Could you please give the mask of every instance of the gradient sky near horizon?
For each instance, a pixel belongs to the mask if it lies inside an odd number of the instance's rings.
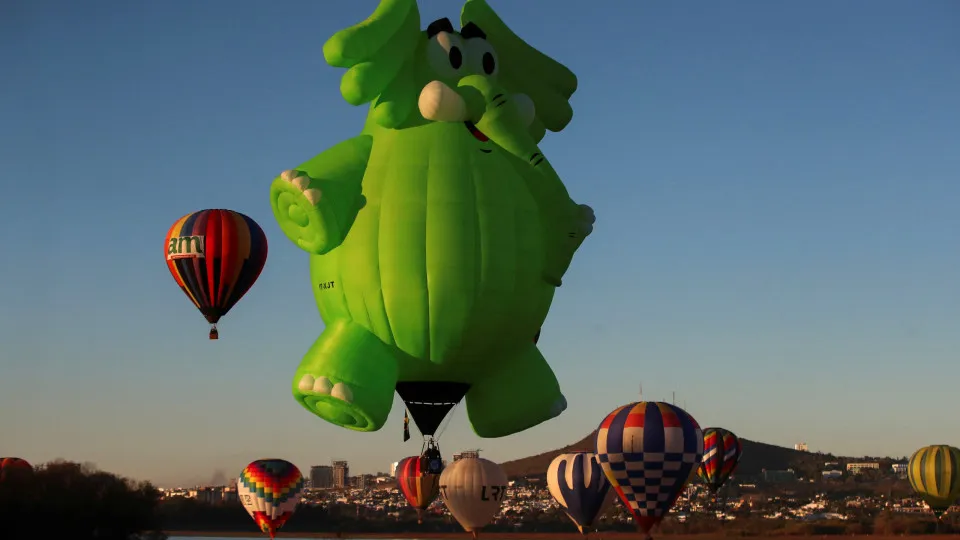
[[[749,439],[851,455],[907,455],[924,444],[960,444],[957,385],[960,373],[960,4],[950,1],[668,2],[541,0],[488,0],[506,22],[526,40],[568,66],[580,77],[571,125],[542,144],[576,200],[594,207],[598,224],[576,257],[543,329],[541,347],[557,373],[570,407],[560,418],[506,439],[476,438],[460,406],[441,440],[445,452],[481,447],[484,456],[500,461],[544,451],[581,439],[613,408],[636,399],[641,382],[646,399],[677,399],[704,425],[721,425]],[[366,107],[350,107],[338,93],[341,71],[324,64],[321,48],[328,36],[369,16],[378,1],[323,2],[7,0],[0,8],[0,219],[6,232],[0,271],[0,451],[39,463],[56,458],[93,462],[103,469],[167,485],[209,481],[218,470],[234,477],[253,458],[283,456],[302,468],[348,458],[354,471],[373,472],[420,450],[419,438],[401,443],[403,409],[398,400],[383,430],[360,434],[333,426],[304,411],[289,394],[293,371],[323,327],[311,295],[305,254],[285,239],[272,217],[267,195],[272,177],[360,130]],[[160,249],[166,228],[183,214],[209,206],[236,209],[258,220],[271,242],[269,260],[257,285],[222,322],[219,342],[207,341],[205,322],[171,280]],[[460,1],[420,1],[422,26],[444,15],[457,21]]]

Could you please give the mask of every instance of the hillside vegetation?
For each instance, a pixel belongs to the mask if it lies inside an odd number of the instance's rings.
[[[888,468],[894,460],[890,458],[860,458],[840,457],[828,454],[805,452],[765,443],[743,439],[743,456],[736,472],[741,476],[760,474],[764,470],[781,470],[792,469],[801,477],[812,477],[824,470],[824,463],[838,462],[842,468],[848,463],[862,460],[879,461],[881,469]],[[596,430],[579,441],[562,448],[527,457],[506,462],[501,465],[509,478],[544,476],[550,463],[558,454],[574,452],[593,452]]]

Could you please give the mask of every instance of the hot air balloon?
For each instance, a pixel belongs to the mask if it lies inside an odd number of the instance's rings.
[[[250,463],[242,472],[237,484],[238,497],[245,508],[263,532],[274,538],[276,531],[283,526],[294,512],[304,486],[304,480],[298,468],[289,462],[281,459],[262,459]]]
[[[298,164],[290,163],[270,183],[270,205],[279,228],[291,243],[309,255],[310,287],[325,327],[293,373],[292,396],[310,413],[346,429],[369,432],[383,428],[398,393],[423,434],[430,437],[451,407],[464,400],[471,424],[479,437],[498,438],[521,432],[560,415],[568,405],[548,360],[531,340],[542,326],[576,252],[595,226],[595,211],[571,198],[562,179],[537,144],[546,128],[560,130],[570,119],[569,98],[576,89],[576,75],[527,44],[482,0],[466,1],[461,13],[459,33],[447,17],[422,26],[416,0],[380,0],[379,7],[365,20],[334,34],[323,47],[328,64],[343,67],[342,96],[350,103],[372,102],[362,135],[349,128],[341,142]],[[495,72],[496,54],[487,55],[487,73],[464,68],[461,74],[440,77],[424,47],[442,56],[447,37],[487,44],[513,67]],[[504,98],[520,105],[498,108]]]
[[[581,534],[585,534],[585,528],[590,528],[594,523],[611,505],[615,495],[594,453],[579,452],[559,455],[551,463],[547,471],[547,482],[550,493],[568,516],[576,525]]]
[[[938,520],[946,510],[955,503],[960,495],[960,450],[954,447],[946,445],[933,445],[919,449],[911,456],[908,466],[908,478],[913,488],[930,507]]]
[[[507,492],[507,478],[500,466],[493,462],[479,457],[467,457],[455,461],[444,470],[440,478],[440,495],[450,512],[466,531],[472,533],[473,538],[477,538],[479,531],[490,522],[500,509]]]
[[[418,523],[422,523],[424,509],[429,507],[438,494],[440,477],[428,471],[427,457],[422,456],[413,456],[402,459],[397,465],[396,474],[398,486],[409,504],[416,509],[418,517]]]
[[[259,277],[267,257],[267,240],[261,228],[249,216],[229,210],[209,209],[185,215],[174,223],[167,233],[164,244],[165,257],[168,268],[177,283],[210,324],[209,339],[218,339],[217,323],[244,295]]]
[[[697,471],[699,477],[712,493],[716,494],[736,469],[742,454],[742,443],[736,435],[726,429],[712,427],[703,430],[704,444],[704,453],[702,461]]]
[[[33,467],[24,459],[13,457],[0,457],[0,482],[7,480],[8,478],[23,477],[33,473]]]
[[[703,437],[701,429],[695,419],[682,409],[666,402],[641,402],[624,405],[610,413],[600,425],[596,437],[596,453],[602,469],[618,495],[632,515],[639,531],[649,536],[650,529],[660,522],[676,501],[692,474],[701,462],[703,454]]]

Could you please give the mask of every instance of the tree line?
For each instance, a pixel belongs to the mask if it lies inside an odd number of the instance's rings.
[[[30,474],[9,475],[0,482],[0,517],[3,521],[3,538],[11,540],[42,538],[69,538],[73,540],[164,540],[164,531],[258,531],[254,522],[239,503],[211,503],[180,497],[162,500],[160,492],[148,483],[134,481],[87,466],[68,462],[54,462],[39,468]],[[676,534],[719,533],[736,536],[775,535],[848,535],[852,534],[913,535],[938,532],[936,523],[931,517],[892,513],[877,509],[854,511],[848,520],[809,522],[764,518],[759,510],[744,505],[730,512],[738,519],[722,522],[708,515],[693,515],[682,521],[671,516],[660,527],[660,532]],[[405,508],[398,513],[387,513],[352,504],[300,505],[282,531],[291,533],[302,532],[359,533],[370,532],[461,532],[461,528],[449,514],[429,513],[419,525],[414,510]],[[523,533],[574,532],[574,527],[559,508],[507,512],[485,529],[491,532],[516,532]],[[623,509],[618,505],[596,525],[603,531],[632,531],[632,524],[619,518],[625,517]],[[960,521],[948,515],[938,526],[942,534],[960,532]]]
[[[78,540],[163,540],[164,536],[157,512],[162,494],[149,483],[133,481],[80,464],[62,461],[49,463],[32,471],[14,471],[5,475],[0,485],[0,521],[4,539],[15,540],[41,538],[52,538]]]

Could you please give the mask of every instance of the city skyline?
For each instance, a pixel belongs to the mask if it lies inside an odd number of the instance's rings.
[[[960,12],[947,0],[908,4],[887,0],[794,5],[747,0],[736,4],[487,0],[505,22],[526,40],[578,75],[571,125],[544,138],[543,149],[576,201],[593,207],[598,220],[559,288],[538,343],[567,396],[568,408],[560,417],[505,439],[482,439],[473,434],[462,403],[450,414],[440,440],[443,456],[474,447],[497,463],[562,447],[588,435],[610,411],[640,397],[670,401],[673,395],[704,426],[722,426],[746,439],[837,454],[902,456],[933,442],[960,446],[960,417],[932,412],[953,410],[960,369],[960,250],[955,249],[960,223],[960,124],[958,51]],[[363,473],[420,452],[419,433],[402,443],[403,403],[397,398],[384,428],[362,434],[334,426],[305,411],[290,395],[294,370],[323,327],[309,288],[307,256],[286,240],[271,214],[268,195],[272,178],[361,130],[366,108],[349,106],[338,93],[343,70],[325,65],[321,46],[335,32],[364,20],[377,7],[377,0],[325,4],[301,0],[272,4],[237,1],[134,3],[107,0],[93,8],[62,0],[39,3],[14,0],[0,19],[0,59],[8,79],[0,90],[0,179],[8,195],[0,200],[0,219],[7,233],[0,287],[0,455],[21,456],[35,465],[57,458],[94,463],[105,470],[167,486],[207,481],[219,470],[231,478],[255,458],[280,457],[305,468],[340,457]],[[269,257],[259,281],[221,322],[219,341],[207,340],[207,325],[169,276],[160,251],[164,233],[177,218],[195,210],[220,207],[243,212],[258,222],[269,240]],[[420,0],[421,28],[440,17],[458,18],[461,2]]]

